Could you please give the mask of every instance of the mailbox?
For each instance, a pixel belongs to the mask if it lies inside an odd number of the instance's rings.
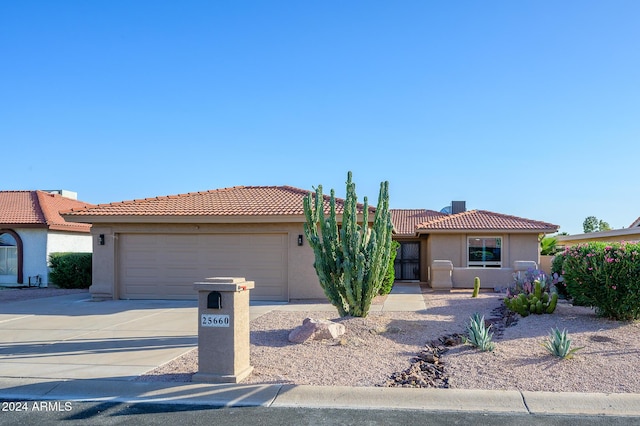
[[[221,293],[216,291],[213,291],[208,294],[207,301],[207,308],[210,309],[222,309],[222,297]]]
[[[250,364],[249,353],[250,346],[249,313],[249,294],[255,283],[238,277],[215,277],[207,278],[201,282],[194,282],[194,288],[198,293],[198,371],[193,377],[193,381],[221,383],[238,383],[250,374],[253,368]]]

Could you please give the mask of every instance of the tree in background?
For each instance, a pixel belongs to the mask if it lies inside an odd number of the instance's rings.
[[[540,254],[543,255],[555,255],[557,251],[557,238],[553,237],[546,236],[541,239],[540,243],[541,247],[541,251]]]
[[[595,232],[611,230],[612,229],[608,223],[602,220],[597,219],[595,216],[590,216],[584,219],[583,226],[584,233],[588,233]]]
[[[381,182],[377,206],[372,227],[368,225],[368,202],[365,196],[362,217],[362,225],[358,224],[358,209],[355,185],[352,181],[352,173],[348,171],[347,188],[341,227],[339,228],[336,213],[335,190],[331,190],[329,216],[324,218],[324,198],[321,185],[312,193],[305,197],[303,205],[306,218],[304,228],[306,239],[314,250],[315,258],[314,267],[326,296],[337,309],[341,317],[348,316],[366,317],[369,311],[372,299],[378,294],[388,270],[391,247],[392,224],[389,208],[388,182]]]

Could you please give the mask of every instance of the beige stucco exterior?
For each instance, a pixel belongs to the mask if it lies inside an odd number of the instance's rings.
[[[303,223],[284,223],[190,223],[186,224],[146,223],[135,224],[125,223],[108,223],[94,224],[91,230],[94,244],[93,267],[93,282],[90,290],[93,297],[101,299],[120,299],[118,277],[120,241],[119,237],[123,234],[168,234],[172,233],[184,235],[213,234],[244,234],[261,233],[286,234],[288,243],[287,252],[287,289],[288,299],[313,299],[324,298],[324,294],[313,267],[314,257],[313,251],[303,237],[303,246],[298,246],[298,236],[303,234]],[[105,245],[98,245],[98,239],[100,234],[104,235]],[[196,298],[195,291],[192,298]]]
[[[429,235],[427,241],[427,264],[430,268],[434,261],[441,260],[451,261],[453,265],[452,288],[473,288],[474,279],[477,275],[481,279],[481,288],[491,288],[507,286],[513,278],[514,268],[514,261],[532,261],[539,264],[539,246],[537,233],[512,233],[483,231],[470,233],[454,233],[436,232]],[[500,237],[502,241],[502,267],[496,268],[468,267],[467,250],[467,239],[473,237]],[[431,274],[429,270],[429,280]]]

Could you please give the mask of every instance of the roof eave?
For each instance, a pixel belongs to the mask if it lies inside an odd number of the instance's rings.
[[[512,228],[508,229],[486,228],[466,228],[464,229],[418,229],[415,231],[419,234],[432,234],[439,233],[443,234],[460,233],[476,233],[480,232],[485,233],[523,233],[540,234],[542,233],[547,234],[557,232],[557,229],[520,229]]]
[[[156,215],[66,215],[63,216],[67,222],[96,224],[109,223],[195,223],[201,224],[206,223],[216,224],[227,223],[305,223],[306,219],[304,215]],[[336,218],[340,223],[343,215],[337,215]],[[370,223],[374,219],[370,217]]]

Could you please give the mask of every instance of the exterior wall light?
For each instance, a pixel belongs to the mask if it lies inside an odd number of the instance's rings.
[[[105,235],[103,234],[99,234],[98,239],[98,244],[101,245],[105,245]]]
[[[302,246],[303,244],[303,235],[298,235],[298,239],[297,240],[298,246]]]

